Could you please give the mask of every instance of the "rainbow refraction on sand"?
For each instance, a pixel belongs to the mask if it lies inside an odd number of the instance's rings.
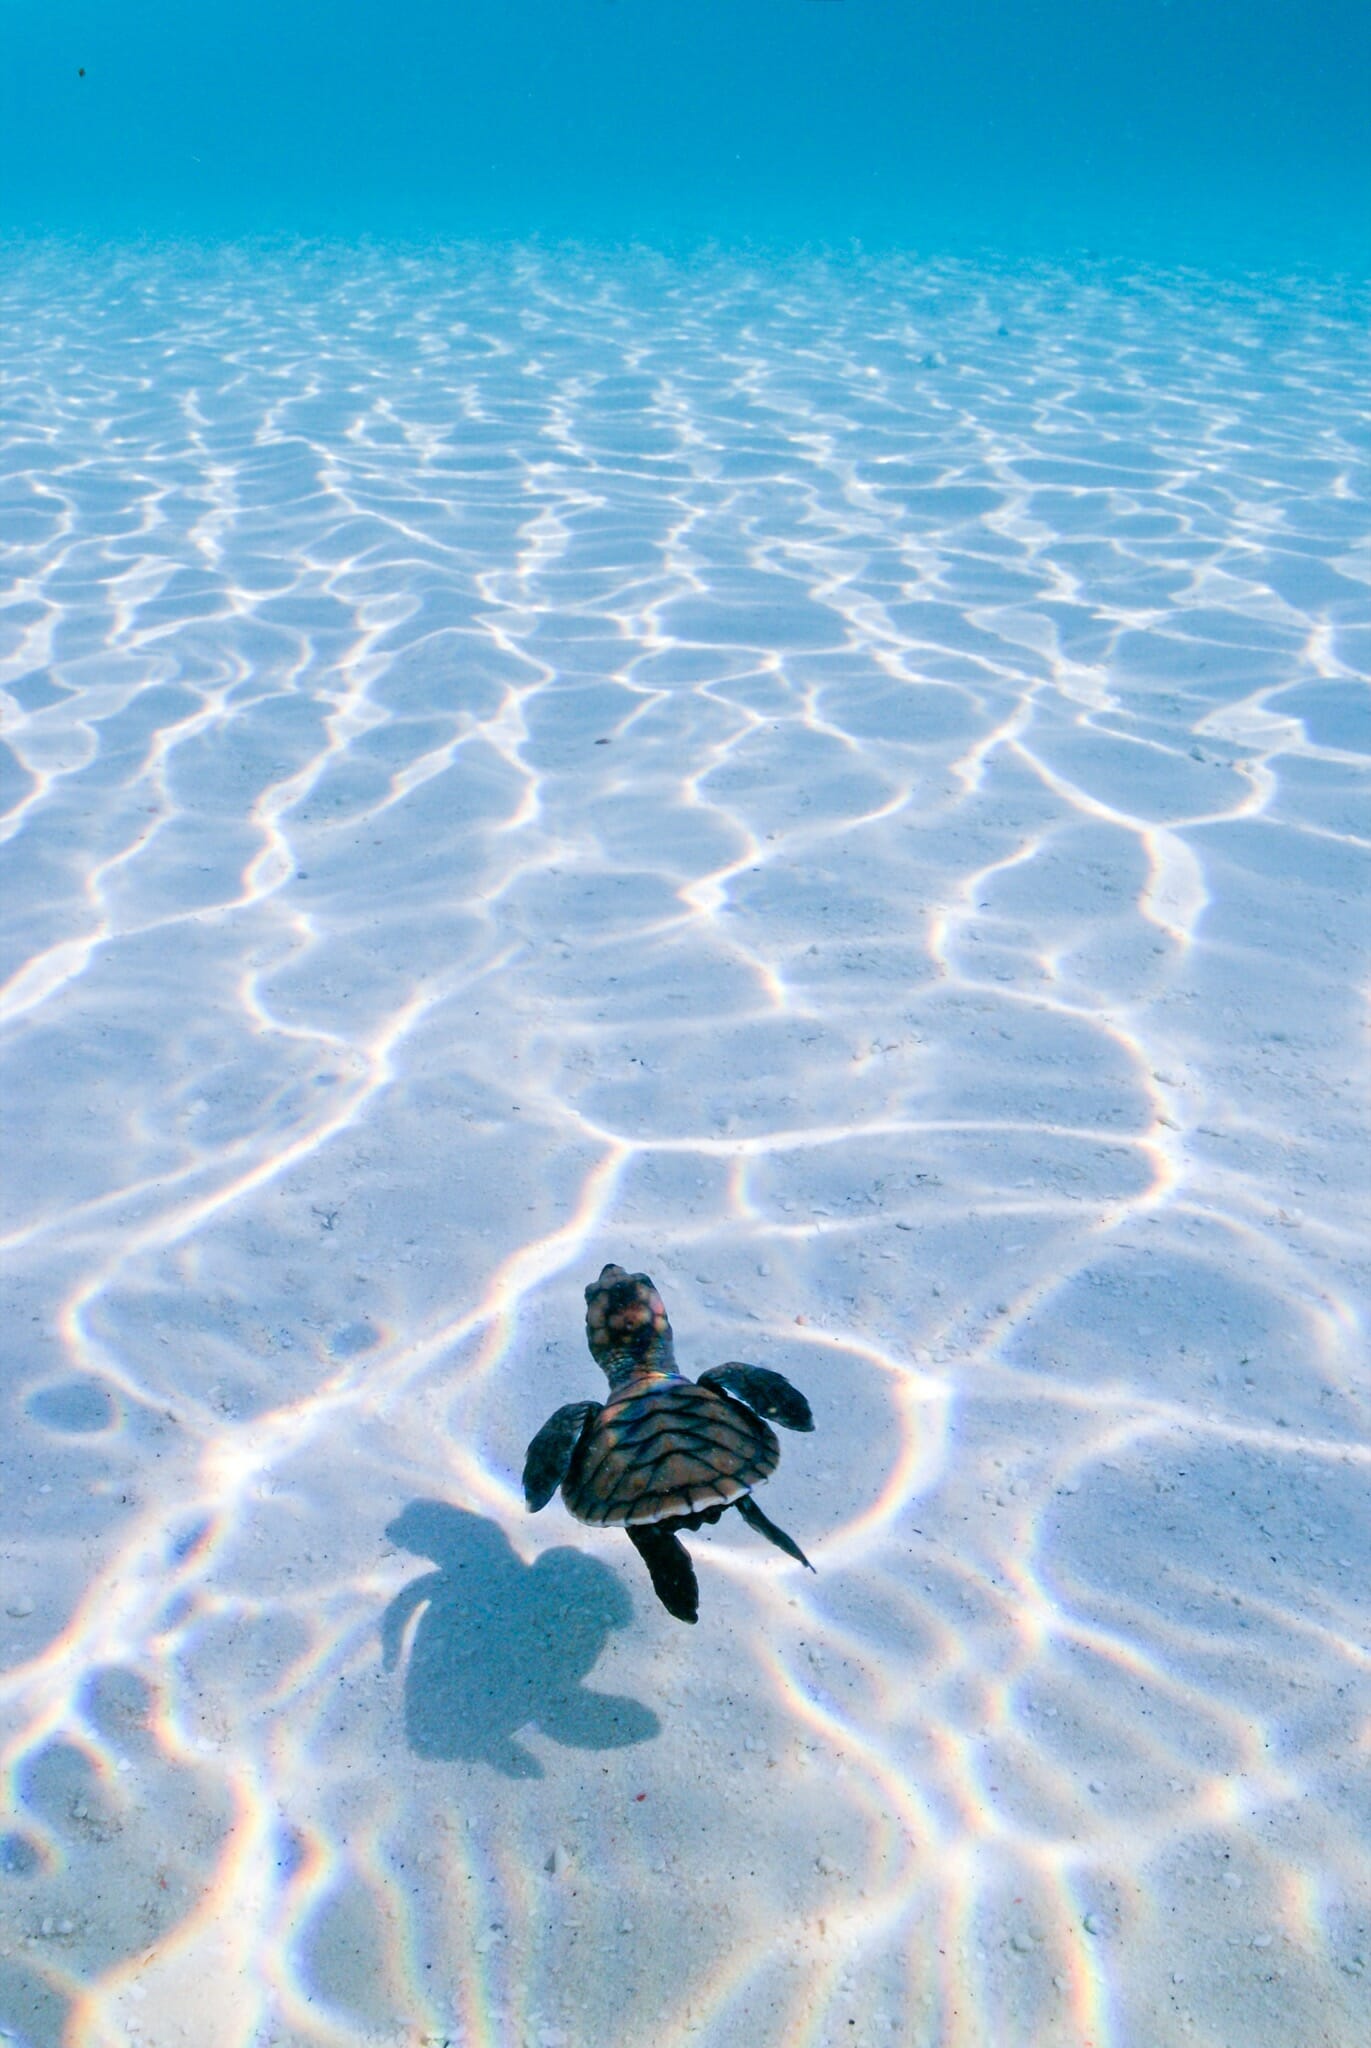
[[[0,277],[0,727],[4,1328],[0,2030],[27,2048],[835,2048],[1305,2048],[1363,2038],[1371,1944],[1365,1829],[1367,1130],[1363,1025],[1369,735],[1365,323],[1352,288],[1107,263],[195,246],[24,247]],[[526,1443],[589,1370],[569,1304],[608,1258],[655,1275],[688,1359],[757,1358],[805,1388],[819,1428],[767,1483],[766,1510],[803,1537],[816,1577],[726,1517],[694,1546],[702,1625],[662,1614],[627,1544],[522,1505]]]

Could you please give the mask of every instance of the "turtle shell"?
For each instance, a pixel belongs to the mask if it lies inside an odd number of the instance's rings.
[[[629,1382],[614,1392],[577,1445],[561,1491],[573,1515],[587,1523],[623,1526],[658,1523],[736,1502],[774,1471],[780,1458],[777,1437],[766,1422],[720,1391],[684,1379],[656,1377]]]

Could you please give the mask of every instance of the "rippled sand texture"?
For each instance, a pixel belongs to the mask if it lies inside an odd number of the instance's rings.
[[[528,257],[77,257],[12,251],[3,286],[3,762],[4,1700],[8,1809],[0,1842],[0,2024],[30,2048],[461,2042],[472,2048],[834,2048],[1351,2047],[1369,2000],[1365,1062],[1357,995],[1367,923],[1368,522],[1363,331],[1338,290],[872,264],[779,268]],[[687,1371],[738,1356],[785,1371],[813,1400],[818,1433],[790,1439],[764,1502],[819,1566],[813,1579],[733,1518],[698,1537],[699,1628],[666,1617],[627,1542],[521,1506],[523,1446],[551,1408],[601,1387],[581,1334],[581,1287],[611,1257],[659,1281]]]

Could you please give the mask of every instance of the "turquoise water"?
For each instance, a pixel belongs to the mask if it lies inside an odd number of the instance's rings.
[[[840,0],[758,5],[94,11],[4,0],[0,172],[0,2040],[29,2048],[1254,2048],[1362,2048],[1371,1960],[1367,1485],[1371,1475],[1371,1140],[1364,1011],[1371,862],[1371,525],[1364,10],[1200,6],[923,12]],[[736,1359],[785,1373],[814,1408],[762,1493],[814,1575],[733,1516],[691,1535],[700,1619],[673,1620],[623,1537],[523,1503],[524,1447],[554,1408],[601,1395],[582,1292],[608,1260],[656,1279],[687,1375]]]
[[[1283,0],[1142,0],[1138,6],[980,1],[942,11],[893,0],[507,0],[387,8],[375,0],[286,0],[194,9],[154,0],[114,8],[5,0],[0,75],[0,222],[13,228],[131,234],[324,233],[339,235],[758,241],[1055,255],[1088,246],[1156,261],[1365,267],[1371,214],[1371,14],[1355,0],[1296,7]]]

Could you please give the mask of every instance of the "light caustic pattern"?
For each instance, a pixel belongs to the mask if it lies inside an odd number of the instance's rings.
[[[0,2027],[32,2048],[388,2043],[1119,2048],[1358,2041],[1368,1993],[1364,1054],[1358,1005],[1367,875],[1367,495],[1358,310],[1336,288],[864,263],[761,266],[519,254],[81,257],[38,246],[8,261],[3,288],[3,1019],[5,1376]],[[520,1506],[522,1447],[555,1404],[597,1392],[579,1293],[608,1258],[657,1278],[689,1371],[738,1355],[787,1372],[813,1400],[817,1434],[790,1441],[766,1502],[819,1566],[812,1579],[737,1524],[700,1535],[701,1625],[664,1617],[627,1545]]]

